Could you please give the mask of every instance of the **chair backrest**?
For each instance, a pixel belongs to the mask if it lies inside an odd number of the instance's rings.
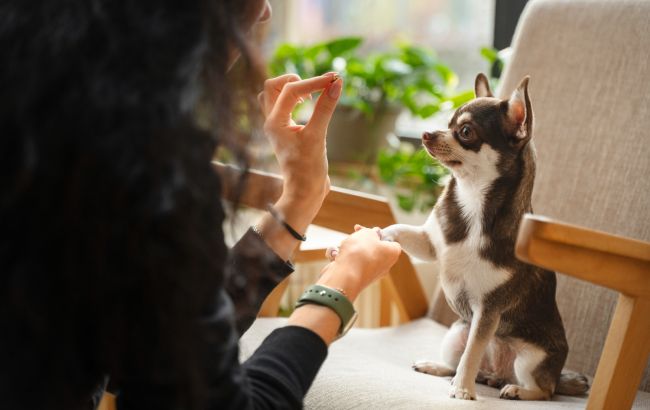
[[[533,139],[537,150],[537,174],[533,199],[534,212],[556,219],[650,242],[650,2],[642,0],[584,0],[578,1],[556,0],[534,0],[528,4],[519,22],[513,43],[513,54],[500,85],[499,95],[505,98],[525,75],[531,75],[529,88],[535,116]],[[563,275],[558,275],[557,298],[570,346],[566,368],[594,375],[616,303],[616,293]],[[435,320],[448,324],[451,318],[443,297],[437,294],[433,297],[432,315]],[[641,384],[641,390],[650,391],[649,365]]]
[[[579,1],[541,0],[530,2],[521,18],[513,43],[513,55],[502,80],[500,96],[505,97],[525,75],[531,75],[530,92],[535,118],[533,139],[537,150],[537,175],[533,198],[534,212],[556,219],[650,242],[650,2],[642,0],[603,0]],[[616,293],[558,274],[557,298],[571,348],[566,367],[594,375],[616,301]],[[649,368],[647,368],[640,388],[650,392]]]

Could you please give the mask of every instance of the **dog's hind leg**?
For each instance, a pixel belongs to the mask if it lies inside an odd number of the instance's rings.
[[[538,347],[525,342],[518,351],[517,356],[514,362],[514,371],[518,384],[508,384],[501,389],[500,394],[500,398],[514,400],[549,400],[555,387],[555,383],[552,377],[544,377],[548,369],[545,369],[545,363],[548,358],[548,353]]]
[[[442,363],[438,363],[429,361],[423,361],[417,362],[413,365],[413,369],[419,372],[441,377],[454,376],[461,356],[465,348],[469,331],[468,324],[459,320],[454,323],[447,332],[444,337],[441,346],[441,353]]]

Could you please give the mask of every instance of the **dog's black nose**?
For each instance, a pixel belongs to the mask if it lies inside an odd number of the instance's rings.
[[[436,139],[437,136],[435,132],[431,133],[432,132],[424,132],[422,135],[422,140],[425,141],[431,141],[435,139]]]

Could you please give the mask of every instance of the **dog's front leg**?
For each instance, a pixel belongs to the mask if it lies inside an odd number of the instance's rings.
[[[499,323],[499,315],[493,314],[484,314],[480,311],[473,314],[466,347],[462,355],[458,365],[456,375],[452,381],[452,388],[450,392],[450,397],[468,400],[476,400],[475,382],[484,353],[490,340],[494,335]]]
[[[437,258],[435,248],[429,236],[423,226],[417,226],[402,224],[394,224],[382,229],[381,232],[382,240],[397,241],[408,254],[422,260],[429,261],[433,261]]]

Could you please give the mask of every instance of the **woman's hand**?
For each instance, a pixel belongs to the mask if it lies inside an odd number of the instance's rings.
[[[342,242],[334,261],[325,267],[321,276],[317,283],[332,288],[342,289],[350,301],[354,301],[360,292],[374,281],[387,273],[390,268],[397,260],[401,252],[401,246],[395,242],[380,241],[380,228],[367,229],[357,225],[354,233]],[[294,311],[289,319],[288,324],[307,328],[318,334],[327,345],[335,340],[341,325],[341,321],[338,315],[329,307],[312,304],[307,304]]]
[[[333,262],[326,266],[318,283],[326,286],[343,289],[351,300],[355,299],[362,290],[379,278],[387,273],[397,260],[401,252],[401,246],[396,242],[381,241],[379,228],[368,229],[356,224],[355,232],[343,241],[337,250]]]
[[[275,207],[287,223],[300,234],[304,234],[308,226],[313,220],[330,188],[325,139],[328,125],[341,93],[342,81],[334,72],[302,81],[295,73],[267,80],[263,92],[257,96],[266,119],[264,130],[269,139],[277,158],[283,175],[283,192]],[[266,213],[256,225],[266,242],[277,255],[287,261],[299,243],[287,230]],[[322,91],[311,117],[306,125],[298,125],[293,121],[291,114],[296,105],[306,99],[311,99],[311,93]]]
[[[341,93],[342,81],[334,72],[302,81],[295,73],[267,80],[264,86],[264,91],[257,96],[266,119],[263,130],[269,139],[279,163],[284,179],[284,185],[282,202],[287,202],[303,213],[310,214],[312,220],[329,190],[328,165],[326,155],[326,135],[328,125]],[[322,91],[315,105],[314,112],[306,125],[297,125],[290,116],[296,105],[306,99],[311,99],[311,93]]]

